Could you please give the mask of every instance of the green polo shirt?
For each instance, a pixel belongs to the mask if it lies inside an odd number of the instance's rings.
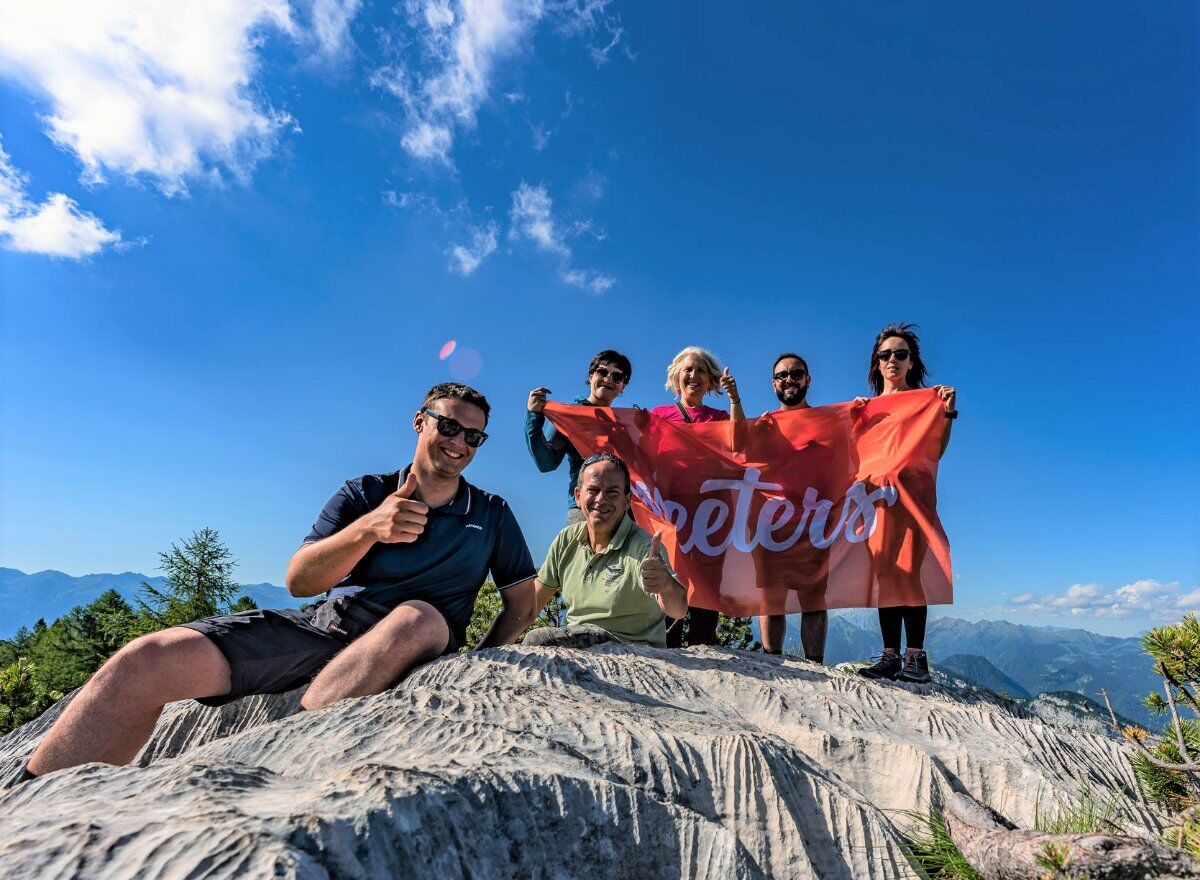
[[[643,643],[665,648],[665,616],[654,597],[641,588],[640,565],[649,553],[651,536],[629,518],[624,516],[608,547],[601,553],[594,553],[588,541],[586,523],[570,524],[556,536],[539,571],[538,580],[548,587],[560,589],[568,605],[567,624],[589,624],[602,627],[622,641]],[[663,560],[667,559],[665,551],[660,550]]]

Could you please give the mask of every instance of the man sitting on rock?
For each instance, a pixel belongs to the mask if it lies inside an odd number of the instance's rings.
[[[282,693],[312,681],[301,703],[306,710],[318,709],[343,698],[377,694],[394,684],[417,665],[456,650],[463,641],[476,596],[489,571],[501,592],[503,607],[477,648],[513,643],[534,617],[534,564],[517,521],[504,499],[476,488],[460,476],[484,441],[490,406],[481,393],[460,383],[433,386],[412,421],[417,441],[412,464],[399,471],[350,479],[327,503],[308,537],[290,561],[285,582],[292,596],[311,597],[330,590],[328,601],[306,610],[257,610],[199,621],[140,637],[119,650],[86,684],[49,731],[27,765],[26,778],[93,761],[125,765],[148,739],[166,703],[190,698],[215,707],[251,694]]]
[[[658,533],[652,537],[626,515],[630,504],[630,474],[624,462],[613,454],[602,453],[583,460],[574,494],[585,521],[567,526],[556,537],[537,576],[535,608],[541,609],[560,588],[569,607],[566,626],[535,629],[526,634],[523,643],[528,646],[559,646],[584,647],[613,640],[666,647],[664,616],[682,618],[687,610],[687,593],[668,566]]]

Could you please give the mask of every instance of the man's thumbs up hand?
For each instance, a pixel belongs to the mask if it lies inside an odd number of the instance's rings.
[[[398,498],[406,499],[411,497],[417,487],[415,472],[410,469],[408,476],[404,483],[400,485],[394,494]]]
[[[661,542],[661,532],[656,532],[652,537],[647,557],[641,564],[640,571],[643,589],[648,593],[654,595],[661,594],[667,587],[670,581],[670,575],[667,567],[660,554]]]
[[[395,492],[387,496],[379,506],[364,516],[361,520],[376,541],[382,543],[412,543],[422,534],[427,523],[428,505],[411,497],[417,491],[417,480],[414,472],[410,469],[406,480]]]

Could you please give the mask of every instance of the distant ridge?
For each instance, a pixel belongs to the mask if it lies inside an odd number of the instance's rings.
[[[31,573],[9,568],[0,568],[0,639],[9,638],[22,626],[32,627],[40,617],[49,623],[79,605],[89,603],[109,589],[115,589],[130,602],[137,598],[143,580],[158,588],[165,584],[165,578],[148,576],[137,572],[105,573],[74,576],[52,569]],[[242,591],[262,607],[298,607],[303,600],[292,598],[284,588],[266,582],[242,585]]]
[[[1024,625],[992,620],[973,621],[935,614],[930,616],[925,643],[933,669],[945,664],[962,677],[995,692],[1006,688],[996,674],[1015,683],[1029,695],[1071,692],[1096,703],[1100,689],[1106,689],[1118,713],[1150,729],[1161,729],[1163,719],[1152,716],[1141,702],[1148,692],[1161,688],[1161,680],[1154,674],[1150,658],[1143,652],[1139,638],[1106,636],[1081,629]],[[866,660],[881,650],[877,612],[874,608],[831,612],[825,658],[827,664]],[[975,673],[989,680],[980,682],[971,670],[955,668],[950,659],[969,654],[986,662],[993,674],[978,664]],[[785,651],[800,654],[799,615],[789,617]]]

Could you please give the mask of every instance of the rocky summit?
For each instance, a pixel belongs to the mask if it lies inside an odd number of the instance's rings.
[[[724,649],[665,650],[607,644],[587,650],[511,647],[446,657],[421,668],[391,691],[307,713],[298,710],[299,693],[250,698],[215,711],[189,702],[169,705],[150,742],[131,767],[86,765],[13,787],[11,782],[60,707],[0,740],[0,845],[5,877],[554,878],[888,878],[920,876],[905,855],[906,811],[941,805],[954,791],[965,792],[1023,828],[1032,828],[1035,810],[1078,800],[1085,787],[1120,798],[1127,834],[1155,836],[1160,818],[1138,796],[1124,746],[1105,736],[1048,724],[979,690],[866,681],[839,669]]]

